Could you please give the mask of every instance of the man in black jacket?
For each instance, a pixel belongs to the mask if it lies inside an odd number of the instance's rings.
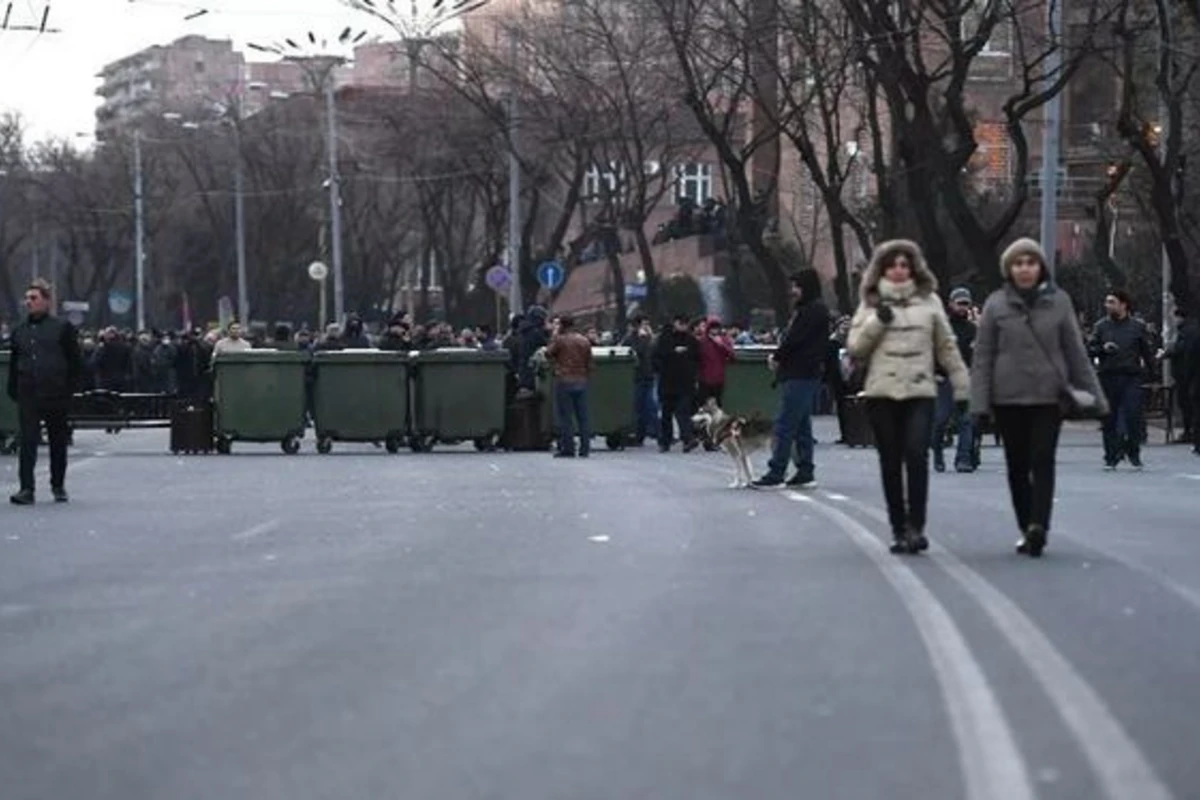
[[[795,307],[784,336],[769,361],[781,391],[781,405],[775,421],[773,451],[767,473],[752,484],[756,488],[775,488],[783,485],[788,462],[794,458],[796,472],[786,485],[801,488],[816,488],[815,469],[813,459],[815,442],[812,431],[812,417],[821,384],[828,343],[830,315],[821,298],[820,278],[814,270],[804,270],[791,277],[791,294]]]
[[[66,502],[68,498],[65,489],[69,432],[68,416],[70,401],[82,373],[82,362],[76,331],[71,324],[50,314],[50,291],[44,282],[33,282],[24,294],[28,318],[13,331],[11,344],[12,354],[7,384],[7,393],[18,405],[20,433],[19,468],[20,489],[10,499],[14,505],[31,505],[34,501],[34,473],[39,443],[41,422],[45,423],[49,445],[51,487],[55,502]]]
[[[689,318],[685,315],[676,315],[670,327],[663,330],[655,345],[652,358],[659,382],[659,396],[661,413],[659,435],[659,448],[661,452],[669,451],[673,442],[674,422],[678,423],[684,452],[691,452],[697,445],[691,423],[700,361],[699,343],[691,332]]]
[[[1114,290],[1107,295],[1105,302],[1108,318],[1097,323],[1089,344],[1090,354],[1099,359],[1099,379],[1111,411],[1103,422],[1105,461],[1106,469],[1113,469],[1125,457],[1135,469],[1141,469],[1140,451],[1142,436],[1143,392],[1142,385],[1147,373],[1154,363],[1154,352],[1146,326],[1132,315],[1132,299],[1124,290]]]

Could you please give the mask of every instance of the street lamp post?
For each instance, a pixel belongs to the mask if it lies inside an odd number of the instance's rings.
[[[145,262],[144,243],[144,208],[142,152],[142,138],[140,129],[134,129],[134,189],[135,233],[135,293],[137,328],[139,332],[145,330],[144,273]]]
[[[247,44],[251,49],[277,55],[301,68],[312,83],[314,90],[323,92],[326,116],[326,139],[330,217],[331,256],[334,288],[334,315],[338,324],[344,324],[345,318],[343,252],[340,186],[337,133],[336,96],[334,69],[347,63],[348,59],[342,56],[320,54],[306,55],[295,39],[285,39],[283,44],[264,45],[253,43]],[[337,36],[337,43],[344,46],[355,46],[367,36],[367,30],[356,33],[348,26]],[[310,31],[306,37],[310,44],[324,51],[327,40],[319,39]]]

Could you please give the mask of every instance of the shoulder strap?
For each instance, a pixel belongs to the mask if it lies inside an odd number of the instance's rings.
[[[1057,376],[1060,383],[1060,389],[1065,390],[1070,390],[1068,378],[1059,367],[1046,346],[1038,335],[1036,330],[1033,325],[1032,320],[1031,310],[1027,309],[1024,314],[1025,321],[1029,329],[1030,334]]]

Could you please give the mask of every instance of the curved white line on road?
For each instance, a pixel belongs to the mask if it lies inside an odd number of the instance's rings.
[[[796,502],[810,504],[838,525],[858,548],[874,562],[897,594],[915,623],[930,658],[951,724],[966,790],[965,800],[1031,800],[1035,797],[1026,765],[1016,744],[1014,734],[979,664],[949,613],[935,596],[902,561],[890,555],[881,541],[853,518],[804,494],[788,492],[784,496]]]
[[[231,541],[245,541],[276,530],[280,525],[279,519],[272,519],[259,524],[235,534],[231,536]]]
[[[1106,796],[1115,800],[1169,800],[1172,796],[1138,747],[1102,699],[1029,617],[1010,599],[944,547],[933,541],[930,548],[930,558],[977,602],[990,620],[1017,652],[1075,738],[1096,775]],[[863,513],[886,524],[887,520],[883,513],[864,504],[857,504]]]

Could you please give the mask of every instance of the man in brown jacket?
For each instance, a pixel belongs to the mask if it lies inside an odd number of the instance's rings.
[[[546,353],[554,368],[554,400],[559,436],[559,443],[554,458],[573,458],[576,454],[574,439],[574,422],[578,422],[579,438],[578,457],[587,458],[590,451],[591,432],[588,418],[587,395],[588,380],[593,368],[591,343],[586,337],[576,331],[573,317],[563,316],[559,320],[556,334],[547,348]]]

